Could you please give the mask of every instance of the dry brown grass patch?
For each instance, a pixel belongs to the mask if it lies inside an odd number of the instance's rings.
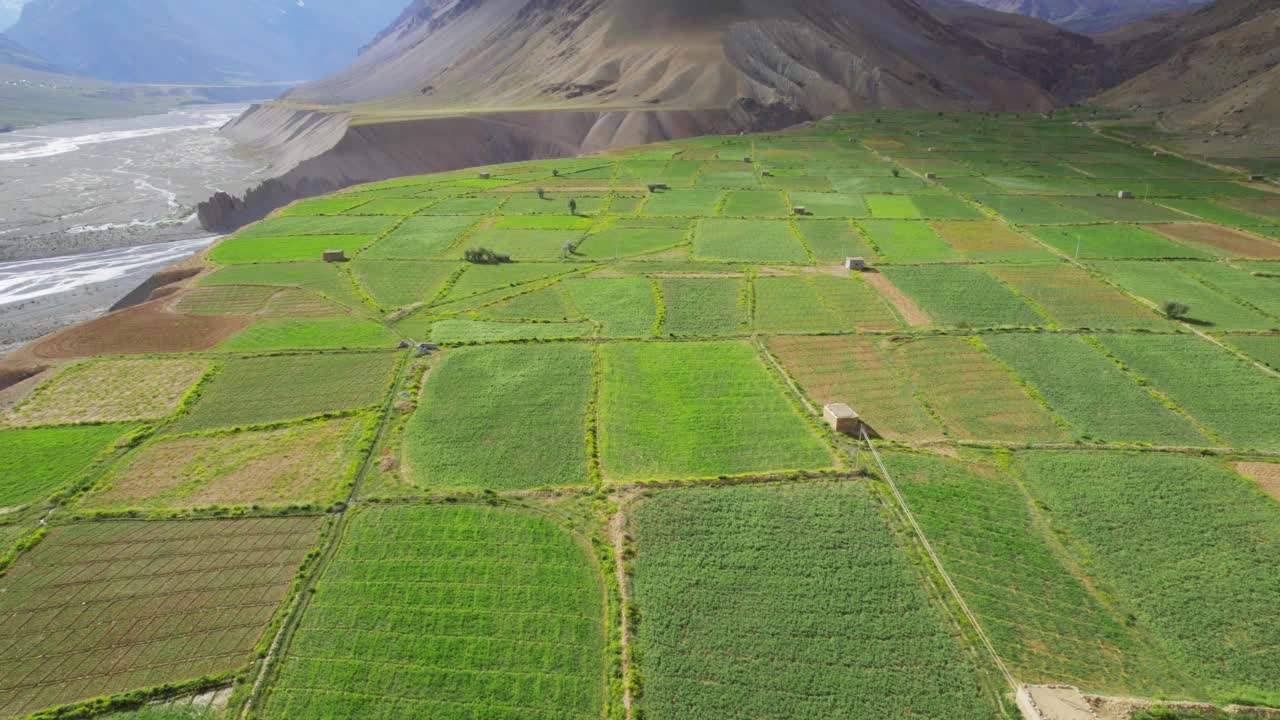
[[[10,424],[24,426],[151,419],[165,418],[176,410],[182,398],[209,369],[210,363],[203,359],[139,359],[90,362],[67,369],[39,388],[12,411],[8,419]]]
[[[162,439],[146,447],[114,472],[101,490],[87,500],[86,505],[95,509],[204,507],[216,505],[281,505],[332,502],[353,468],[356,444],[365,426],[362,416],[226,435],[205,435]]]
[[[1172,224],[1152,225],[1146,226],[1176,241],[1194,243],[1219,249],[1226,252],[1232,257],[1255,259],[1280,259],[1280,244],[1251,235],[1244,232],[1216,225],[1199,223]]]

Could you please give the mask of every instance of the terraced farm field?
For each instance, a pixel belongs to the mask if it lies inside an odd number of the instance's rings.
[[[319,521],[311,518],[87,523],[57,528],[47,539],[21,558],[0,581],[0,616],[4,616],[5,641],[0,660],[0,713],[12,717],[71,702],[232,671],[247,664],[300,566],[318,538]]]
[[[217,690],[230,704],[200,718],[427,718],[446,720],[901,718],[1011,720],[1020,684],[1071,684],[1090,694],[1280,706],[1279,562],[1280,277],[1275,188],[1223,169],[1145,149],[1084,109],[1053,116],[888,112],[842,115],[782,133],[699,138],[601,154],[395,179],[297,203],[212,247],[202,272],[160,299],[38,342],[21,356],[40,361],[0,380],[0,718],[103,717],[175,711],[156,702]],[[834,423],[835,404],[859,415]]]
[[[605,629],[602,581],[586,550],[567,532],[536,513],[480,506],[379,508],[359,512],[353,520],[337,557],[325,572],[309,602],[306,616],[281,666],[279,679],[265,701],[260,717],[290,719],[385,716],[388,711],[404,717],[460,718],[464,717],[599,718],[605,705]]]

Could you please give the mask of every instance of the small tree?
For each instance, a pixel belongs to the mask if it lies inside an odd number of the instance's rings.
[[[540,200],[546,200],[546,189],[542,187],[537,187],[536,192]]]
[[[571,198],[568,202],[568,207],[570,212],[572,216],[577,216],[577,212],[578,208],[577,204],[576,199]]]
[[[1182,320],[1186,318],[1190,312],[1190,307],[1185,304],[1173,301],[1167,301],[1161,304],[1161,309],[1165,316],[1174,320]]]
[[[488,248],[471,248],[464,251],[464,257],[465,261],[475,264],[488,265],[497,265],[511,262],[510,256],[500,254]]]
[[[900,177],[900,170],[899,170],[895,168],[892,172],[893,177],[898,178]]]

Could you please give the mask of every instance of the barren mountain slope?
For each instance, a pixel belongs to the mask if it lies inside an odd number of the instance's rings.
[[[1239,128],[1255,124],[1274,128],[1280,125],[1280,7],[1271,0],[1221,0],[1211,6],[1148,31],[1135,38],[1119,33],[1109,39],[1127,63],[1142,68],[1159,51],[1166,58],[1145,72],[1100,96],[1098,101],[1111,106],[1161,112],[1173,125],[1210,125]],[[1139,49],[1125,53],[1125,46]]]
[[[0,33],[0,65],[8,65],[26,69],[47,72],[57,72],[56,68],[48,61],[14,41],[6,35]]]
[[[973,3],[1001,12],[1021,14],[1045,20],[1075,32],[1091,34],[1101,33],[1157,14],[1192,9],[1203,5],[1212,0],[967,0]]]
[[[1094,39],[1067,31],[1038,18],[988,9],[979,5],[953,0],[920,0],[921,4],[940,20],[957,30],[967,33],[1000,50],[1005,64],[1030,78],[1064,102],[1089,97],[1123,79],[1114,65],[1108,61],[1110,50]]]
[[[368,112],[407,115],[444,111],[555,108],[672,109],[682,110],[725,109],[736,102],[783,103],[815,116],[861,107],[906,107],[1031,109],[1047,107],[1053,100],[1037,84],[1002,64],[998,53],[966,33],[957,32],[921,9],[914,0],[716,0],[700,3],[666,0],[419,0],[349,68],[326,80],[304,86],[286,98],[294,103],[323,104],[369,103]]]

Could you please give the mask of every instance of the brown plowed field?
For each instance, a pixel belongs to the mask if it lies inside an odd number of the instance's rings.
[[[318,536],[320,521],[317,517],[205,521],[88,523],[54,528],[43,542],[20,559],[0,582],[0,717],[13,717],[62,704],[234,670],[250,662],[256,643]]]
[[[1280,501],[1280,463],[1250,462],[1240,462],[1234,464],[1234,468],[1243,475],[1255,481],[1263,491]]]
[[[1280,259],[1280,243],[1270,241],[1236,230],[1211,224],[1189,223],[1181,224],[1153,225],[1149,227],[1176,241],[1196,243],[1225,251],[1233,257],[1256,259]]]
[[[157,300],[113,313],[83,324],[65,329],[36,342],[23,353],[37,359],[67,359],[102,355],[125,354],[178,353],[211,349],[252,322],[252,318],[219,316],[192,316],[175,313],[167,309],[167,301]]]

